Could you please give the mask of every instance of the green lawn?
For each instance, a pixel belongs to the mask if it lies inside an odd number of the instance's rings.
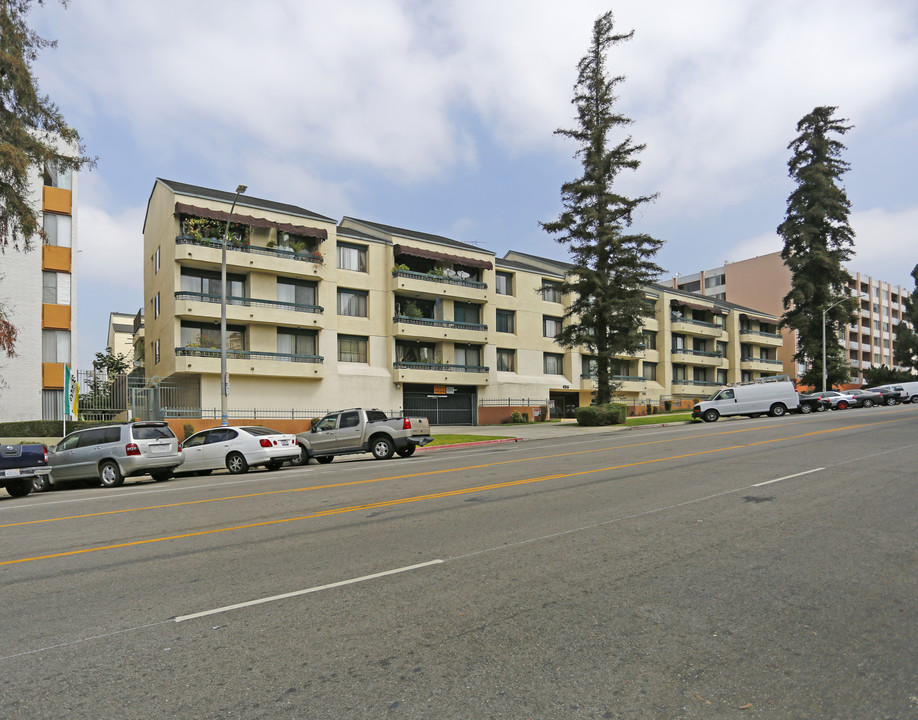
[[[629,426],[635,426],[673,422],[688,421],[692,419],[690,410],[682,412],[664,413],[655,414],[648,416],[627,417],[626,424]]]
[[[508,439],[512,436],[488,436],[457,434],[439,434],[434,436],[434,440],[425,447],[444,445],[449,445],[465,443],[489,441],[503,439]]]

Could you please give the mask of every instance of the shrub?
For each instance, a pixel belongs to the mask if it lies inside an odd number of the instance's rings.
[[[664,403],[664,408],[665,412],[671,412],[672,410],[672,401],[670,400],[665,400]]]
[[[544,406],[540,406],[540,418],[542,422],[548,420],[548,415],[549,409],[547,405],[542,405]]]
[[[189,423],[183,425],[184,438],[186,439],[195,432],[194,426]]]
[[[63,422],[59,420],[36,420],[32,421],[24,421],[0,423],[0,436],[5,437],[60,437],[64,436],[63,427]],[[111,424],[120,424],[117,422],[80,420],[80,421],[67,421],[67,432]]]
[[[611,403],[603,406],[594,406],[578,407],[575,411],[575,416],[579,425],[586,426],[600,426],[618,424],[624,424],[627,413],[627,407],[621,404]]]

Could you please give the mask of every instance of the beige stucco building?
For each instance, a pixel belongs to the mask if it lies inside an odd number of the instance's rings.
[[[227,256],[227,339],[230,417],[252,417],[252,413],[313,412],[349,406],[367,406],[425,414],[438,424],[475,423],[479,405],[515,400],[554,405],[554,412],[589,403],[594,387],[588,354],[555,344],[567,304],[558,287],[571,265],[514,251],[498,259],[493,252],[443,237],[349,217],[339,222],[304,208],[241,195],[233,214]],[[150,196],[144,228],[145,369],[148,380],[182,386],[198,407],[168,409],[213,415],[220,404],[220,273],[222,236],[234,194],[158,179]],[[622,357],[618,375],[620,398],[634,403],[655,402],[664,397],[703,397],[724,383],[776,374],[781,369],[775,353],[782,343],[774,315],[653,284],[644,291],[654,316],[645,323],[646,348],[639,357]]]
[[[852,378],[856,382],[863,382],[863,370],[884,365],[902,370],[893,360],[896,329],[905,314],[904,302],[909,296],[909,292],[898,285],[893,285],[864,274],[849,271],[852,277],[849,287],[851,294],[859,299],[858,316],[856,322],[848,326],[840,339],[846,349]],[[756,308],[779,317],[783,312],[783,298],[789,293],[791,286],[791,273],[782,259],[779,251],[688,275],[680,275],[670,281],[673,287],[721,300],[727,300]],[[794,363],[795,333],[785,328],[783,332],[784,343],[779,353],[784,373],[794,377],[804,372]]]

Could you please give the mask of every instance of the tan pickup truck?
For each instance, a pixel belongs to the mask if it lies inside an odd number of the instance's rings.
[[[384,412],[374,409],[352,408],[328,414],[314,424],[311,431],[297,434],[297,441],[301,449],[300,457],[290,464],[298,465],[307,464],[312,457],[322,464],[331,462],[336,455],[352,454],[369,452],[377,459],[389,459],[396,453],[403,457],[410,457],[417,448],[425,445],[432,441],[428,419],[421,417],[388,418]]]

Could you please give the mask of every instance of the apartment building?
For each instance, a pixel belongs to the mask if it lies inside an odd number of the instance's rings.
[[[864,370],[883,365],[901,369],[893,360],[896,329],[905,314],[904,301],[911,295],[907,289],[849,270],[852,277],[849,287],[851,294],[859,299],[858,317],[854,323],[846,327],[840,339],[847,351],[852,380],[862,383]],[[697,293],[714,299],[727,300],[758,308],[773,315],[780,316],[783,312],[783,298],[791,289],[791,273],[784,263],[779,251],[688,275],[680,275],[668,281],[674,288]],[[798,377],[803,371],[793,360],[796,344],[794,331],[784,329],[784,343],[777,356],[782,360],[783,373]]]
[[[553,404],[557,410],[589,403],[595,385],[595,363],[588,353],[560,347],[555,341],[568,303],[559,288],[571,265],[514,251],[498,259],[494,252],[448,238],[351,217],[336,221],[301,207],[241,195],[232,216],[227,254],[227,341],[230,417],[260,409],[320,409],[363,405],[423,414],[440,424],[474,423],[479,403],[509,399]],[[220,406],[220,274],[222,237],[234,194],[158,178],[150,196],[144,228],[145,368],[147,378],[179,385],[199,399],[199,412]],[[775,374],[781,368],[774,354],[781,343],[773,315],[654,284],[644,294],[654,313],[645,326],[646,346],[640,357],[623,357],[617,372],[621,399],[645,403],[665,397],[698,397],[725,383]]]
[[[17,421],[43,419],[60,419],[64,411],[65,368],[77,355],[75,326],[77,314],[77,287],[76,278],[77,226],[76,217],[78,173],[44,166],[33,170],[30,185],[30,203],[41,210],[46,239],[28,252],[7,251],[0,266],[0,299],[18,332],[15,357],[0,357],[0,376],[5,386],[0,385],[0,421]]]
[[[114,355],[123,354],[129,363],[129,367],[133,367],[134,355],[134,327],[135,313],[125,313],[111,312],[110,315],[107,336],[107,348],[111,348]]]

